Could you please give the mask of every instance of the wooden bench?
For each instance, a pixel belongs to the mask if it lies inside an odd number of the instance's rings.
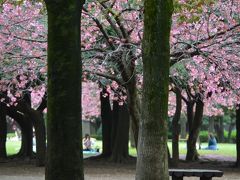
[[[172,180],[183,180],[183,177],[190,177],[194,176],[196,177],[200,177],[200,180],[211,180],[213,176],[214,177],[222,177],[223,175],[223,171],[215,170],[196,169],[169,169],[169,175],[172,176]]]

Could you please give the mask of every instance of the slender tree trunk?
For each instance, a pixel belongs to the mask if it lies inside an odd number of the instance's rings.
[[[208,131],[212,133],[214,133],[214,121],[215,121],[214,117],[209,117],[209,124]]]
[[[236,166],[239,167],[240,167],[240,105],[238,105],[236,109],[236,153],[237,151]]]
[[[0,104],[0,159],[6,159],[7,157],[6,145],[7,131],[6,113],[6,111],[4,106],[1,102]]]
[[[39,166],[43,166],[45,165],[46,147],[46,136],[45,125],[43,117],[43,114],[41,112],[31,109],[29,113],[33,122],[34,128],[35,128],[36,146],[36,165]]]
[[[217,139],[219,143],[225,142],[224,141],[224,130],[223,121],[223,117],[222,116],[218,116],[217,118],[218,122],[214,125],[216,126],[214,127],[217,134]]]
[[[47,105],[48,109],[47,118],[47,161],[45,175],[46,180],[84,180],[83,170],[82,149],[81,106],[81,65],[82,67],[80,56],[80,17],[83,1],[79,0],[45,0],[48,13],[48,96]]]
[[[134,139],[135,144],[139,143],[138,142],[139,126],[139,124],[141,116],[141,105],[139,96],[137,92],[136,82],[135,78],[134,80],[131,80],[131,84],[130,82],[127,87],[128,97],[128,106],[131,122],[131,126]]]
[[[231,139],[232,131],[236,123],[234,123],[232,117],[231,120],[228,130],[228,141],[226,142],[231,142]],[[234,141],[234,143],[235,143],[235,142]]]
[[[143,90],[142,113],[142,118],[140,124],[138,146],[138,151],[136,175],[136,180],[169,180],[168,169],[167,137],[168,104],[169,67],[170,55],[169,39],[171,24],[171,17],[173,9],[173,2],[170,0],[160,0],[152,1],[148,0],[144,2],[144,24],[143,47]]]
[[[174,166],[178,166],[179,156],[179,140],[180,128],[179,121],[181,116],[182,102],[181,91],[180,89],[176,87],[175,90],[176,90],[175,95],[176,93],[176,110],[173,118],[172,125],[172,135],[173,133],[172,142],[172,151],[173,155],[172,156],[172,165]]]
[[[186,130],[187,126],[187,120],[183,117],[181,117],[180,120],[181,132],[180,137],[184,139],[186,138],[187,134],[187,128]]]
[[[192,122],[192,127],[189,132],[189,137],[187,141],[187,151],[186,160],[189,161],[193,161],[198,160],[198,154],[196,148],[196,144],[198,137],[200,128],[202,123],[203,111],[204,104],[201,99],[199,93],[199,98],[197,98],[195,114],[193,124]]]
[[[187,117],[188,129],[188,133],[189,135],[191,128],[192,130],[192,126],[194,117],[193,108],[194,110],[194,101],[192,100],[190,100],[186,103],[187,107]]]
[[[102,156],[105,157],[110,157],[112,152],[111,142],[111,138],[112,120],[112,112],[110,103],[109,94],[104,87],[103,90],[100,94],[101,107],[101,111],[102,129],[102,133],[103,147]],[[106,97],[104,96],[107,95]]]

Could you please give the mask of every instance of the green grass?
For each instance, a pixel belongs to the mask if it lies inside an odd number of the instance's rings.
[[[223,143],[219,143],[218,146],[219,149],[215,151],[211,150],[198,150],[199,154],[202,155],[218,155],[232,157],[236,157],[236,145],[234,144]],[[18,152],[21,145],[21,142],[19,141],[7,141],[7,154],[10,155],[15,154]],[[186,146],[186,142],[180,142],[179,145],[179,153],[183,155],[186,154],[187,151]],[[136,156],[136,149],[131,147],[129,147],[129,154],[133,156]],[[102,148],[102,142],[97,140],[94,146],[96,148],[100,148],[100,152]],[[170,142],[168,142],[168,146],[170,150],[170,154],[172,150],[172,143]],[[202,143],[201,146],[203,147],[207,147],[207,143]]]
[[[7,151],[7,155],[12,155],[18,153],[20,149],[21,143],[20,141],[7,141],[6,145]]]
[[[230,157],[236,157],[236,146],[235,144],[223,143],[218,143],[218,150],[202,150],[204,149],[198,150],[198,153],[201,155],[218,155]],[[180,142],[179,145],[179,153],[183,155],[186,154],[187,151],[186,146],[186,142]],[[172,143],[170,142],[168,142],[168,146],[170,150],[170,154],[172,151]],[[201,147],[203,148],[208,146],[208,144],[206,143],[201,143]]]

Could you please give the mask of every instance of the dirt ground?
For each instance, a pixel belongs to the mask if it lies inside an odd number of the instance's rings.
[[[134,180],[135,174],[135,163],[133,162],[129,164],[118,165],[104,161],[85,160],[84,164],[85,178],[87,180]],[[44,180],[44,168],[35,167],[33,163],[29,161],[23,162],[0,162],[0,180]],[[224,170],[224,176],[221,178],[213,178],[213,180],[240,180],[240,169],[233,168],[234,160],[233,158],[214,157],[202,156],[200,162],[188,163],[181,161],[179,168],[190,168],[213,169]],[[189,180],[199,180],[199,178],[183,178]]]

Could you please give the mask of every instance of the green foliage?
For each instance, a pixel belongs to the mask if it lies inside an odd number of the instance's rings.
[[[7,133],[7,137],[8,139],[12,138],[16,136],[15,133]]]
[[[102,135],[100,134],[95,134],[91,135],[91,137],[96,139],[97,140],[102,140]]]
[[[208,142],[208,136],[209,132],[207,131],[200,131],[199,136],[201,142]]]
[[[233,130],[231,133],[230,139],[228,141],[228,131],[224,131],[224,138],[225,142],[231,143],[235,143],[236,141],[236,130]]]
[[[181,2],[178,1],[180,0],[174,0],[174,10],[176,14],[177,12],[179,16],[178,21],[181,23],[185,22],[192,23],[199,21],[200,18],[203,11],[203,7],[205,6],[209,6],[215,2],[217,0],[186,0],[186,2],[185,3]],[[189,14],[191,15],[190,17],[189,19]]]
[[[231,143],[235,143],[236,141],[236,130],[233,130],[231,134],[229,141],[228,138],[228,131],[225,130],[224,133],[224,142]],[[209,132],[207,131],[200,131],[199,133],[199,137],[201,142],[208,142],[208,136]]]

